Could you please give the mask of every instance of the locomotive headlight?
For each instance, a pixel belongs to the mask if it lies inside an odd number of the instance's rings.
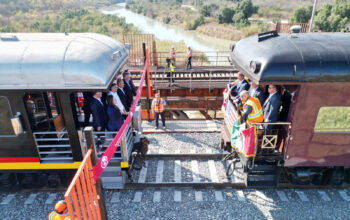
[[[261,63],[257,61],[251,61],[250,64],[250,68],[253,72],[257,74],[260,70],[261,68]]]

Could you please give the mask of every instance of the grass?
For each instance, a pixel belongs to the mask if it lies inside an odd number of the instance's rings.
[[[322,107],[319,112],[316,123],[314,128],[315,132],[350,132],[350,107]]]

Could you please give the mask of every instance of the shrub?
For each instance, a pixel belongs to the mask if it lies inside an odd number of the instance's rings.
[[[168,24],[171,20],[172,19],[168,16],[167,16],[163,18],[163,23]]]
[[[232,23],[232,18],[235,13],[235,10],[233,8],[225,7],[223,8],[221,8],[217,15],[218,22],[221,24],[224,23]]]
[[[290,20],[294,23],[304,23],[309,22],[310,18],[311,18],[312,10],[312,6],[307,7],[309,8],[301,7],[300,7],[295,10],[293,18]]]
[[[196,30],[198,26],[199,26],[205,23],[204,18],[202,15],[200,16],[194,20],[194,23],[192,27],[193,30]]]

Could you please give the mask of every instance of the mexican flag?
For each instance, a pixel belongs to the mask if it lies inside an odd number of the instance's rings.
[[[240,121],[238,118],[233,124],[233,126],[231,134],[231,146],[237,151],[241,153],[247,157],[250,157],[255,156],[255,151],[256,135],[255,128],[253,127],[246,129],[245,128],[245,124],[240,125]]]

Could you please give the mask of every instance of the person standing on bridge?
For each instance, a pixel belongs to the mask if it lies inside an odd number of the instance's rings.
[[[189,45],[187,48],[187,62],[186,69],[192,69],[192,63],[191,65],[192,57],[192,50]]]
[[[174,47],[173,45],[170,51],[170,58],[172,63],[173,69],[175,67],[176,57],[176,51]]]
[[[163,126],[163,129],[166,129],[165,122],[164,109],[164,105],[165,107],[166,103],[164,99],[160,98],[160,94],[156,92],[155,99],[153,99],[151,107],[153,113],[155,117],[155,122],[156,124],[155,129],[158,129],[158,124],[159,116],[160,114],[162,122]]]

